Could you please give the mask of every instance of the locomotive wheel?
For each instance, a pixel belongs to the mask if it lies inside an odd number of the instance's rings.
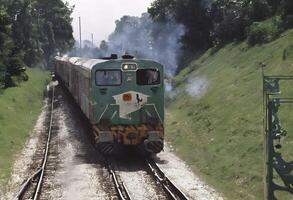
[[[163,149],[164,144],[163,143],[162,141],[151,141],[145,140],[144,143],[144,147],[145,151],[151,153],[156,154],[162,151]]]
[[[110,155],[114,154],[115,148],[115,147],[114,143],[110,142],[103,142],[105,143],[100,143],[96,144],[97,147],[100,152],[105,155]]]

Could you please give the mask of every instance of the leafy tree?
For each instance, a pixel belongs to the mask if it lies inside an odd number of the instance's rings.
[[[0,88],[4,87],[5,85],[6,70],[7,64],[7,59],[11,46],[12,42],[9,37],[10,28],[9,25],[9,17],[7,11],[7,10],[5,7],[6,2],[2,0],[0,0]]]
[[[250,21],[260,21],[264,20],[269,17],[271,16],[271,11],[268,3],[267,0],[255,0],[251,1],[251,0],[243,7],[243,11],[244,9],[248,9],[248,16]]]
[[[21,73],[25,71],[25,66],[23,62],[23,57],[19,48],[14,45],[14,42],[11,37],[11,15],[9,15],[8,4],[10,2],[4,1],[1,2],[0,11],[0,52],[1,50],[0,59],[0,77],[1,85],[8,87],[16,84],[12,81],[11,77],[20,75]]]
[[[54,54],[59,53],[64,53],[70,50],[74,45],[73,30],[71,24],[72,20],[71,15],[73,8],[69,8],[68,4],[63,2],[62,0],[36,0],[36,6],[37,14],[39,17],[39,25],[41,33],[40,39],[42,44],[42,48],[44,52],[44,55],[46,63],[48,66]]]
[[[25,72],[26,67],[28,66],[32,67],[44,61],[44,64],[48,66],[54,54],[67,52],[73,46],[74,42],[71,24],[72,20],[70,16],[73,8],[71,8],[61,0],[0,0],[0,78],[0,82],[5,81],[6,86],[14,85],[19,79],[27,79]]]
[[[212,22],[208,10],[210,4],[208,0],[158,0],[153,2],[151,8],[147,9],[153,19],[157,21],[161,21],[175,19],[179,23],[183,24],[186,28],[186,32],[182,39],[184,44],[184,48],[188,50],[198,50],[205,49],[211,46],[212,44],[210,35],[210,31],[212,27]]]
[[[16,47],[23,52],[23,59],[25,64],[29,66],[33,66],[39,62],[42,56],[42,51],[39,44],[39,34],[38,23],[36,13],[36,11],[34,7],[35,3],[30,0],[13,0],[9,7],[10,13],[12,17],[12,36]]]
[[[213,24],[213,28],[211,36],[212,36],[214,41],[215,41],[216,45],[220,45],[236,40],[243,40],[246,36],[246,29],[249,24],[248,11],[247,11],[245,2],[241,2],[225,0],[216,0],[211,7],[211,13]]]
[[[174,17],[175,14],[176,2],[175,0],[157,0],[152,3],[150,8],[148,8],[148,12],[152,17],[155,21],[163,21],[171,17]]]

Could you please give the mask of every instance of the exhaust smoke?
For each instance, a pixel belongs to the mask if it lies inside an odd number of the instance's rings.
[[[190,78],[187,80],[187,84],[185,90],[190,96],[195,97],[200,97],[204,95],[207,89],[208,85],[208,81],[206,77],[196,77],[194,78]]]
[[[109,55],[113,53],[117,54],[120,56],[126,53],[133,55],[138,58],[143,58],[155,60],[164,65],[166,70],[166,74],[173,76],[178,66],[178,60],[181,54],[181,50],[182,44],[180,41],[181,37],[185,34],[185,29],[183,25],[178,24],[173,20],[169,20],[165,22],[154,22],[146,12],[140,17],[125,16],[120,19],[116,21],[116,28],[114,32],[109,36],[105,47],[105,43],[100,48],[105,56]]]

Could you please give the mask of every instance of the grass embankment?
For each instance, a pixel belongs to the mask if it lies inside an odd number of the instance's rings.
[[[26,82],[22,82],[19,87],[8,88],[4,92],[0,94],[0,186],[7,181],[9,177],[11,172],[11,168],[15,158],[15,156],[22,148],[39,115],[41,106],[42,106],[43,94],[45,87],[49,80],[49,74],[39,69],[28,69],[27,72],[29,76],[29,80]]]
[[[265,73],[271,75],[279,74],[284,75],[293,74],[293,29],[281,35],[279,39],[260,46],[248,47],[246,43],[230,44],[217,51],[209,50],[202,56],[194,61],[175,78],[176,86],[174,90],[178,92],[175,98],[168,104],[167,111],[166,137],[175,147],[177,152],[191,167],[197,173],[212,186],[222,193],[229,199],[263,199],[263,134],[262,125],[263,121],[262,108],[262,75],[260,63],[265,64]],[[207,81],[207,88],[202,97],[192,97],[185,91],[190,77],[204,77]]]

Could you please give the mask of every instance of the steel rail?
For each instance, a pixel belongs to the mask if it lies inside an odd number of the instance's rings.
[[[292,77],[293,79],[293,75],[286,75],[288,76],[280,75],[275,75],[273,76],[264,76],[264,78],[268,79],[272,79],[287,80],[293,80]]]
[[[48,158],[49,151],[50,147],[49,147],[51,139],[52,126],[53,122],[54,103],[54,101],[55,89],[53,85],[52,94],[51,111],[50,121],[48,137],[47,141],[46,148],[44,156],[44,160],[41,169],[42,169],[40,177],[38,181],[37,188],[35,192],[33,200],[37,200],[39,196],[41,188],[41,187],[43,180],[45,170]]]
[[[149,170],[151,173],[155,178],[162,186],[166,193],[168,194],[171,199],[176,200],[188,200],[188,197],[173,183],[168,179],[159,167],[153,160],[147,159],[146,160],[146,164],[149,169]]]
[[[117,197],[121,200],[132,200],[132,199],[127,188],[124,184],[124,183],[118,180],[117,174],[116,174],[114,169],[113,169],[111,164],[110,163],[108,158],[107,161],[108,170],[111,176],[114,183],[114,185],[119,197]]]
[[[22,186],[20,190],[14,199],[19,200],[20,200],[26,191],[28,187],[31,183],[36,177],[39,177],[36,189],[33,195],[33,200],[37,200],[39,196],[43,179],[46,166],[49,152],[49,147],[51,139],[52,126],[53,122],[54,103],[55,89],[55,88],[53,85],[52,94],[51,108],[50,117],[50,121],[48,135],[47,141],[46,143],[46,147],[43,159],[43,162],[41,166],[32,176],[28,178],[24,184]]]
[[[23,183],[25,184],[22,184],[20,191],[19,191],[14,199],[17,200],[21,199],[21,198],[25,192],[32,181],[38,176],[39,176],[39,175],[42,170],[41,168],[39,169],[31,176]]]
[[[281,103],[293,103],[293,98],[289,98],[277,97],[271,97],[267,100],[271,101],[276,100],[280,102]]]

